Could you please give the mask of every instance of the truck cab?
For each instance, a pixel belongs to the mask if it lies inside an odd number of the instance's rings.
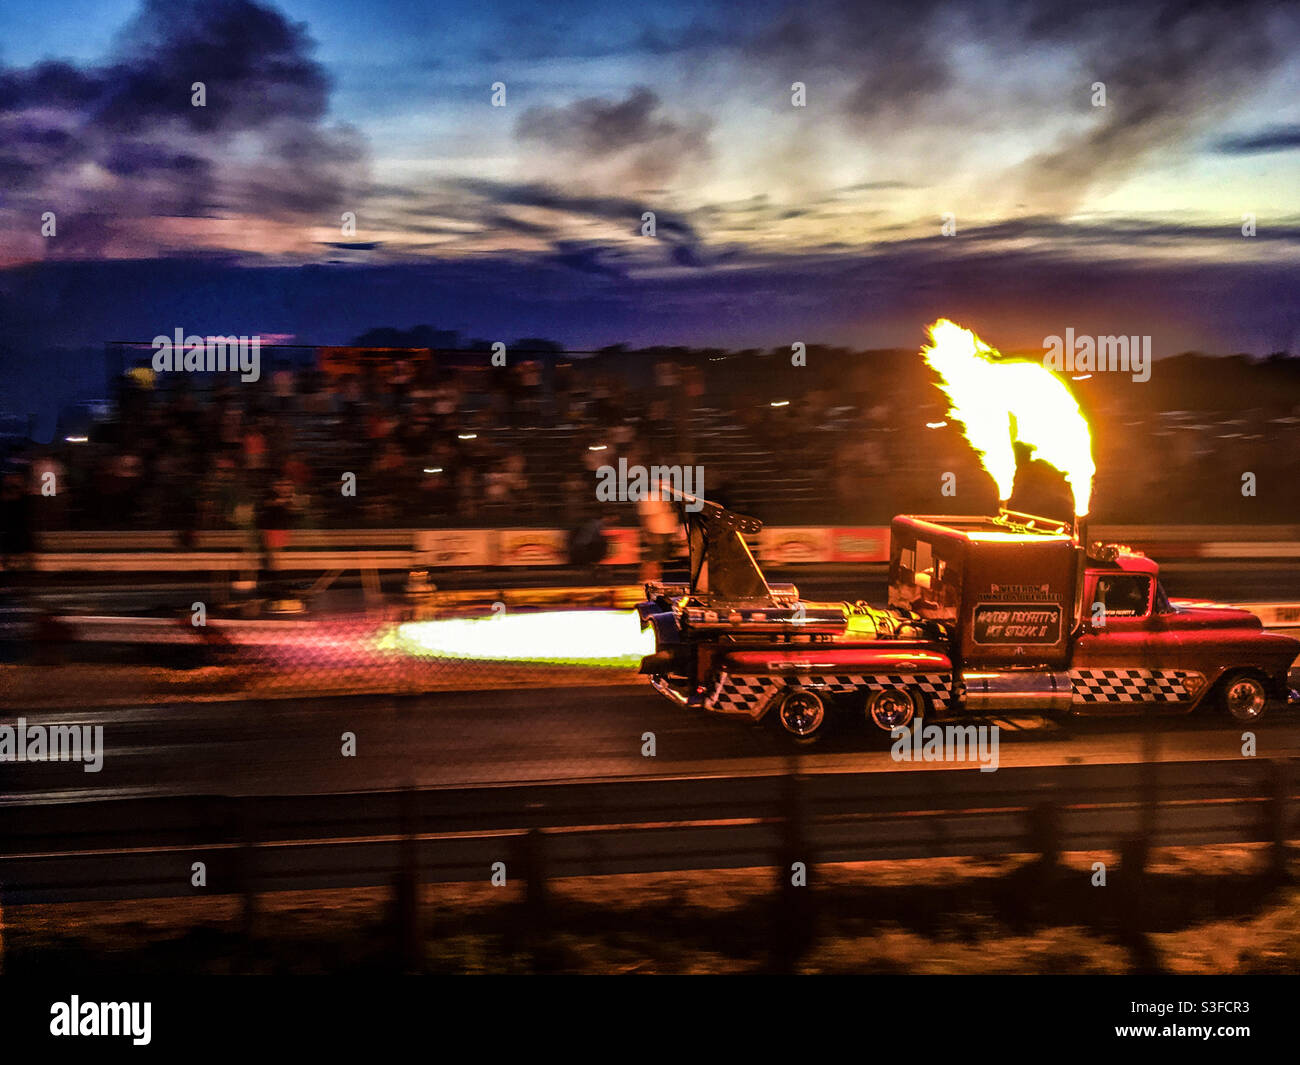
[[[1270,699],[1291,699],[1286,675],[1300,645],[1288,636],[1265,632],[1258,616],[1237,608],[1169,599],[1160,581],[1158,564],[1141,553],[1120,545],[1092,545],[1084,578],[1084,609],[1072,659],[1071,673],[1076,705],[1093,713],[1125,713],[1137,707],[1157,713],[1181,713],[1213,701],[1239,721],[1250,722],[1261,717]]]

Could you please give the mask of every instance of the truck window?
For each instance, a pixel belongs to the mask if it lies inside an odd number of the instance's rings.
[[[929,542],[918,540],[916,544],[915,553],[914,572],[919,574],[927,571],[931,568],[932,562],[932,548]]]
[[[1104,605],[1106,615],[1110,617],[1135,617],[1147,615],[1150,598],[1150,577],[1122,574],[1101,576],[1097,579],[1093,604],[1100,603]]]
[[[1169,600],[1161,582],[1157,581],[1155,591],[1154,613],[1159,614],[1164,614],[1176,612]]]
[[[899,562],[899,568],[901,572],[906,573],[909,578],[915,570],[915,548],[904,547],[900,549]]]

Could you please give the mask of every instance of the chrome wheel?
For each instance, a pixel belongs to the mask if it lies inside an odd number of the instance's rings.
[[[910,725],[916,711],[916,704],[913,695],[905,689],[891,688],[872,693],[868,698],[866,704],[866,713],[869,721],[885,732]]]
[[[1257,678],[1249,676],[1241,676],[1230,681],[1224,692],[1223,703],[1229,714],[1239,722],[1252,722],[1259,719],[1264,713],[1267,703],[1267,693],[1262,683]]]
[[[826,722],[826,706],[819,696],[810,691],[798,690],[785,695],[777,709],[777,719],[784,732],[799,740],[810,740],[819,734]]]

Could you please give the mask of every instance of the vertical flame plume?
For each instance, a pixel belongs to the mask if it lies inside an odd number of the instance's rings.
[[[1043,460],[1063,473],[1073,493],[1076,517],[1088,515],[1095,465],[1092,457],[1089,427],[1067,385],[1040,363],[1002,358],[996,350],[983,343],[974,333],[944,318],[929,326],[930,344],[921,350],[926,361],[941,377],[940,387],[950,400],[949,416],[961,423],[965,435],[996,484],[1002,502],[1010,498],[1017,467],[1012,443],[1018,441],[1031,446],[1031,458]]]

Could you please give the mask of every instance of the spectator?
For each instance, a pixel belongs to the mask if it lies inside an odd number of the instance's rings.
[[[675,505],[661,496],[659,486],[655,486],[637,504],[642,537],[642,563],[640,581],[652,581],[661,579],[664,565],[672,556],[674,540],[680,524]]]
[[[569,533],[567,547],[569,565],[587,570],[595,581],[599,566],[608,555],[609,545],[606,533],[607,517],[601,515],[584,518]]]
[[[273,372],[273,393],[275,398],[276,408],[281,414],[287,413],[293,410],[296,390],[295,376],[292,369],[282,367]]]
[[[270,592],[276,598],[282,598],[283,591],[276,575],[280,567],[280,554],[290,543],[290,530],[294,521],[295,505],[293,485],[289,479],[283,477],[276,480],[263,500],[258,512],[258,531],[260,540],[262,580],[270,582]]]

